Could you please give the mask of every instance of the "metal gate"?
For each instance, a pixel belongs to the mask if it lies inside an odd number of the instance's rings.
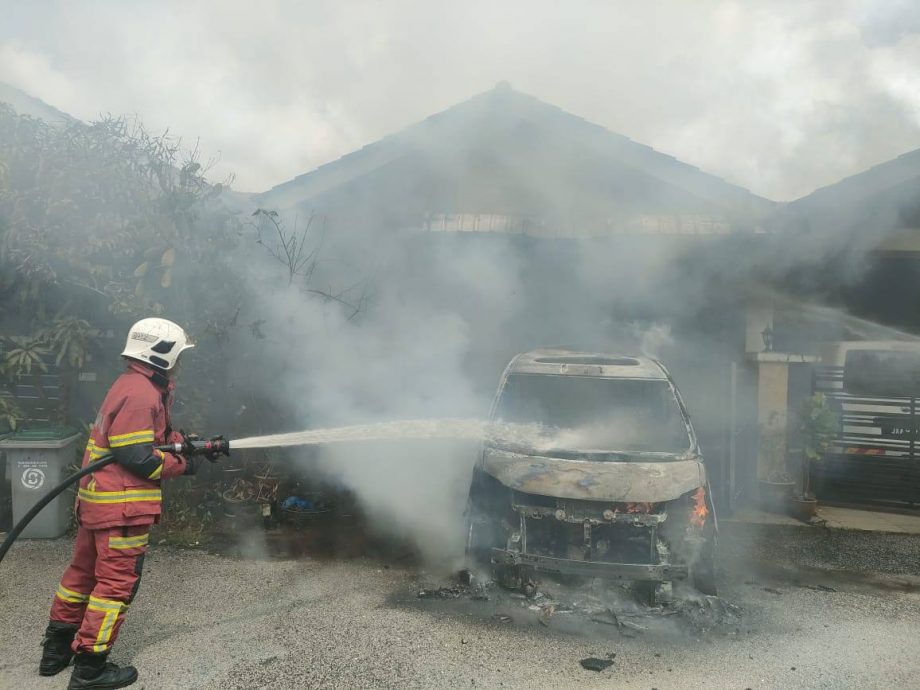
[[[814,368],[813,391],[824,393],[840,417],[840,424],[835,438],[824,459],[811,465],[812,487],[819,499],[859,503],[880,503],[913,507],[920,503],[920,463],[918,441],[918,398],[870,397],[848,394],[843,391],[844,368],[840,366],[822,366]]]

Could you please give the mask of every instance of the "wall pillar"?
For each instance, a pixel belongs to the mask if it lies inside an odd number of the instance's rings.
[[[749,359],[757,365],[757,412],[758,434],[757,475],[760,480],[772,479],[775,473],[785,471],[787,425],[788,413],[789,368],[791,364],[812,363],[818,361],[817,357],[789,353],[762,352],[749,355]]]
[[[757,477],[761,480],[771,479],[770,475],[776,471],[776,467],[783,466],[786,453],[787,410],[788,390],[788,362],[758,361],[757,417],[759,437],[757,461]]]

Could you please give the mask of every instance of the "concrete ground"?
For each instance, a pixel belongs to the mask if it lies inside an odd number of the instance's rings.
[[[490,588],[487,602],[466,597],[418,598],[419,588],[442,584],[397,561],[362,559],[326,561],[309,559],[249,560],[160,546],[150,549],[140,594],[130,612],[112,659],[137,665],[143,688],[476,688],[592,687],[655,688],[884,688],[920,686],[920,558],[920,536],[726,522],[721,535],[721,600],[684,599],[672,610],[647,612],[620,590],[611,593],[616,619],[581,601],[586,595],[547,582],[544,589],[550,596],[532,601]],[[19,543],[0,566],[0,688],[65,688],[68,674],[45,680],[35,673],[49,598],[69,557],[70,540]],[[586,671],[578,662],[588,656],[614,661],[605,671]],[[546,616],[551,596],[556,614]]]
[[[920,514],[913,512],[884,511],[877,509],[866,509],[838,506],[819,505],[813,521],[815,525],[835,529],[889,533],[920,534]],[[746,509],[737,513],[727,521],[756,524],[798,526],[802,524],[799,520],[784,514],[771,513],[756,509]]]
[[[816,518],[824,522],[826,526],[830,528],[895,533],[920,534],[920,515],[892,512],[871,511],[837,506],[818,506]]]

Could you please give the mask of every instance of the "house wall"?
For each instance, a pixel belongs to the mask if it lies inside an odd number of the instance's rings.
[[[774,480],[776,472],[785,471],[788,387],[788,364],[784,362],[757,362],[757,396],[758,410],[757,419],[760,435],[758,454],[758,480]]]

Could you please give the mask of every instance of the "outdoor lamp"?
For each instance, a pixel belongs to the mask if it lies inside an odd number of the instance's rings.
[[[761,333],[764,345],[764,351],[769,352],[773,352],[774,340],[774,332],[771,326],[769,324]]]

